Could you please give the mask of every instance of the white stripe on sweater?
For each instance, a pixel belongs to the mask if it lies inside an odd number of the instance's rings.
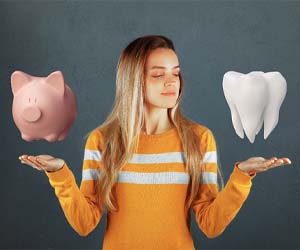
[[[168,172],[148,173],[144,173],[129,171],[119,171],[117,182],[121,183],[144,184],[188,184],[190,179],[189,173],[183,172]],[[97,180],[100,176],[99,170],[94,169],[85,169],[82,173],[82,181],[87,180]],[[214,172],[204,172],[202,175],[202,184],[217,184],[217,174]]]
[[[170,153],[149,154],[133,154],[132,158],[130,159],[128,163],[139,164],[147,164],[160,163],[164,163],[179,162],[184,163],[185,161],[184,153],[182,152],[168,152]],[[84,160],[92,160],[101,161],[101,152],[97,150],[91,150],[85,149],[84,154]],[[217,156],[216,151],[209,151],[204,154],[203,161],[205,163],[216,163],[217,161]]]

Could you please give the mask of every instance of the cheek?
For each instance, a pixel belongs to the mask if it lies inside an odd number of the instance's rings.
[[[144,96],[146,101],[148,101],[152,102],[156,100],[160,97],[161,86],[160,88],[159,84],[156,84],[152,82],[148,82],[146,86],[145,85]]]
[[[152,93],[152,94],[158,91],[159,91],[160,87],[161,89],[159,81],[150,81],[148,80],[145,84],[145,92],[149,94]]]
[[[145,97],[149,99],[150,98],[152,98],[155,94],[156,96],[157,88],[153,87],[155,86],[149,85],[145,88]]]

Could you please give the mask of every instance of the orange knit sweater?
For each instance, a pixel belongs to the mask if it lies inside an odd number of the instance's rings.
[[[119,208],[119,212],[107,212],[107,222],[102,249],[107,250],[115,249],[122,250],[169,250],[193,250],[194,246],[189,227],[189,215],[184,209],[184,204],[187,194],[187,189],[190,177],[185,170],[185,159],[181,142],[175,127],[164,133],[151,135],[141,134],[137,153],[132,158],[119,173],[115,189],[116,197]],[[241,170],[235,165],[228,181],[224,188],[219,192],[217,185],[217,158],[215,141],[212,133],[207,127],[197,124],[196,129],[197,133],[200,137],[199,149],[204,153],[205,170],[198,194],[191,207],[195,214],[195,218],[199,227],[207,237],[212,238],[221,234],[236,215],[249,194],[253,179],[256,174],[251,176]],[[74,230],[81,236],[86,236],[97,226],[104,212],[98,198],[96,190],[94,185],[103,167],[101,160],[102,138],[99,129],[95,129],[89,136],[86,142],[84,155],[82,177],[80,188],[76,184],[74,175],[66,163],[61,170],[54,172],[45,172],[49,179],[50,184],[54,188],[66,218]]]

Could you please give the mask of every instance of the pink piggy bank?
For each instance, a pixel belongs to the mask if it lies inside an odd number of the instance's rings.
[[[28,141],[44,139],[50,142],[63,140],[66,136],[77,116],[77,104],[76,99],[72,91],[64,81],[63,75],[61,71],[56,71],[45,77],[40,77],[32,76],[21,71],[14,71],[11,76],[11,84],[13,95],[12,113],[15,124],[21,132],[22,139]]]

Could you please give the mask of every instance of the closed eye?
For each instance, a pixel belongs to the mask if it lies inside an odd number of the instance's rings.
[[[156,75],[152,77],[157,78],[158,78],[164,75]],[[178,74],[173,75],[177,77],[180,75]]]

